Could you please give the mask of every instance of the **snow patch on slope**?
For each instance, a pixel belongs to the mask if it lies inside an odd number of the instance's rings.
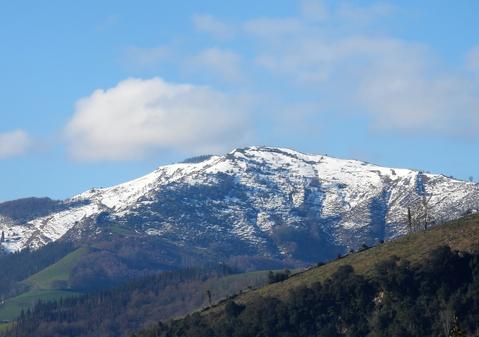
[[[359,161],[334,158],[322,155],[311,155],[284,148],[252,147],[243,149],[237,149],[223,156],[213,156],[201,162],[181,163],[164,166],[142,177],[113,187],[90,190],[64,201],[72,206],[65,210],[19,225],[0,217],[0,229],[5,230],[8,240],[3,246],[11,252],[28,246],[36,248],[48,242],[57,240],[70,230],[105,211],[121,221],[132,214],[144,217],[144,234],[161,236],[179,243],[218,240],[222,237],[234,238],[248,245],[269,249],[275,230],[286,226],[295,230],[308,230],[307,226],[316,223],[335,240],[335,244],[349,247],[362,242],[354,242],[359,240],[391,238],[405,233],[406,210],[409,204],[423,193],[430,197],[431,215],[440,220],[458,217],[467,209],[478,209],[474,203],[479,197],[479,190],[477,185],[434,174],[428,174],[406,169],[386,168]],[[183,203],[182,214],[166,215],[176,210],[167,209],[156,199],[166,193],[169,198],[178,198],[178,208]],[[209,196],[206,190],[218,188],[222,183],[221,196]],[[283,255],[287,254],[285,246],[278,245],[277,250]],[[418,180],[424,185],[424,191],[418,192]],[[150,216],[156,220],[150,221]]]

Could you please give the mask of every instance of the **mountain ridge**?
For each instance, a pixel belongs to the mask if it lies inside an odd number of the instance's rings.
[[[476,184],[449,178],[443,175],[398,168],[387,168],[361,161],[335,158],[323,155],[311,155],[285,148],[263,147],[249,147],[234,150],[223,156],[201,156],[185,162],[161,166],[151,173],[125,183],[106,188],[88,190],[62,202],[63,209],[22,223],[0,214],[0,230],[5,231],[6,239],[2,246],[10,252],[27,247],[34,248],[59,239],[80,240],[105,233],[105,225],[115,223],[139,235],[157,236],[179,246],[190,246],[213,253],[223,260],[233,256],[263,256],[275,259],[309,262],[333,258],[338,254],[365,244],[372,244],[408,233],[407,208],[413,208],[416,215],[425,211],[431,224],[457,218],[466,212],[476,210],[479,188]],[[424,201],[428,201],[427,210],[420,210]]]

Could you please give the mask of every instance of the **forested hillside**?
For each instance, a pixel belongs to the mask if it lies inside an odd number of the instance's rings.
[[[154,237],[139,238],[133,235],[115,235],[97,237],[95,241],[85,242],[79,246],[75,246],[71,243],[60,241],[46,245],[35,251],[27,250],[12,254],[0,255],[1,266],[9,273],[0,273],[0,321],[11,321],[18,317],[22,311],[31,310],[37,301],[47,301],[70,297],[93,292],[117,286],[127,281],[155,274],[164,271],[179,269],[190,266],[203,267],[210,264],[207,258],[201,259],[190,254],[191,250],[185,252]]]
[[[193,311],[210,305],[250,287],[255,288],[265,284],[267,280],[267,272],[259,272],[243,274],[234,274],[232,270],[226,266],[218,266],[207,269],[190,269],[167,272],[129,282],[122,286],[84,296],[63,299],[58,301],[38,303],[32,311],[24,312],[11,330],[7,331],[3,336],[46,337],[56,336],[73,337],[107,337],[122,336],[145,327],[154,322],[174,317],[178,317]]]
[[[32,251],[28,249],[12,254],[0,255],[0,300],[12,296],[24,290],[28,285],[18,283],[21,281],[59,260],[69,253],[74,249],[73,244],[62,242],[54,242],[36,251]]]
[[[231,270],[225,266],[208,270],[194,269],[166,272],[129,282],[119,287],[79,297],[39,303],[33,310],[26,310],[16,322],[7,327],[4,336],[28,337],[33,336],[84,337],[132,335],[137,337],[178,336],[380,336],[450,336],[445,332],[452,329],[464,332],[468,336],[477,336],[477,323],[479,316],[479,215],[472,215],[444,225],[413,233],[406,236],[371,248],[364,246],[357,252],[352,252],[326,264],[317,261],[319,265],[295,274],[262,272],[230,275]],[[135,250],[138,244],[137,240],[121,239],[98,243],[87,252],[83,251],[72,269],[66,284],[70,288],[75,279],[79,285],[99,280],[101,275],[92,262],[97,258],[103,271],[121,265],[139,268],[135,261],[144,261],[145,271],[151,272],[150,267],[158,267],[156,258],[149,262],[145,250]],[[37,283],[45,282],[43,273],[51,274],[50,267],[28,279]],[[169,318],[187,315],[184,319],[169,321]],[[272,284],[256,289],[249,289],[265,284],[268,280]],[[152,247],[152,243],[144,243],[143,248]],[[192,314],[196,309],[209,308]],[[101,259],[114,252],[111,258]],[[55,265],[61,264],[70,254]],[[103,286],[112,286],[107,281]],[[89,280],[88,275],[97,277]],[[118,265],[110,261],[120,261]]]
[[[334,261],[297,274],[287,279],[235,297],[232,301],[220,304],[203,312],[189,315],[185,319],[158,324],[135,335],[139,337],[162,336],[368,336],[422,336],[449,336],[446,331],[453,330],[466,333],[451,336],[478,336],[479,306],[479,215],[472,215],[425,231],[414,233],[372,248],[365,247],[362,251],[339,257]]]
[[[309,337],[313,336],[336,337],[398,337],[477,336],[479,332],[479,250],[472,253],[450,251],[450,247],[445,246],[435,249],[420,265],[413,265],[407,260],[393,257],[375,265],[373,277],[369,278],[357,274],[350,265],[341,266],[327,281],[314,283],[310,286],[301,286],[290,289],[285,299],[258,296],[248,303],[242,304],[231,300],[219,311],[192,314],[183,319],[157,325],[132,336],[137,337],[187,337],[221,337],[225,336],[238,337],[265,336],[263,337],[294,336]]]
[[[21,222],[26,222],[36,217],[44,216],[52,212],[61,210],[63,206],[63,202],[61,201],[53,200],[49,198],[36,198],[32,197],[30,198],[26,198],[0,203],[0,215],[6,216],[16,221]]]

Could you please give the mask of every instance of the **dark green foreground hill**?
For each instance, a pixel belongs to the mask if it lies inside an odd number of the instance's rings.
[[[479,336],[479,215],[473,215],[423,232],[415,233],[370,249],[349,255],[322,266],[313,268],[283,281],[235,297],[207,310],[191,314],[182,319],[158,324],[138,333],[136,337],[181,336],[204,337],[225,336],[239,337],[256,336],[272,337],[313,336],[333,337],[338,336],[356,337],[363,336],[376,337]]]
[[[398,239],[339,258],[329,263],[297,273],[285,280],[252,290],[266,282],[267,272],[228,275],[226,271],[204,270],[173,271],[128,282],[120,286],[78,297],[37,304],[36,308],[23,314],[19,319],[4,326],[3,336],[20,337],[56,337],[131,336],[132,332],[144,328],[134,336],[146,337],[205,336],[263,336],[280,337],[305,336],[390,337],[427,336],[449,336],[449,331],[464,332],[466,336],[479,336],[479,215],[474,215],[421,232],[414,233]],[[64,261],[82,250],[74,251],[53,265],[26,279],[34,291],[52,283],[65,283],[67,273],[58,272],[58,266],[65,266]],[[220,302],[202,311],[194,311],[209,305],[214,302]],[[166,321],[166,319],[187,315],[182,319]],[[221,300],[238,292],[242,294]]]
[[[3,334],[0,326],[0,336],[71,337],[108,337],[123,336],[147,326],[159,320],[164,320],[173,317],[180,317],[230,296],[248,287],[258,287],[266,284],[268,271],[262,271],[238,274],[225,265],[210,266],[206,269],[194,268],[163,272],[158,274],[126,282],[120,286],[102,290],[80,296],[46,299],[38,303],[31,309],[25,310],[18,319],[3,326]]]

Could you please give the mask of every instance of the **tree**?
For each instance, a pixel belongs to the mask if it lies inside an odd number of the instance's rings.
[[[4,230],[3,232],[2,230],[1,234],[0,243],[3,243],[5,240]]]
[[[287,268],[286,270],[278,272],[275,272],[269,271],[268,276],[268,283],[270,284],[284,281],[284,280],[288,279],[291,273]]]
[[[424,194],[421,201],[424,214],[424,218],[423,225],[424,230],[426,230],[430,222],[429,216],[430,204],[429,204],[432,197],[432,194],[430,194],[424,193]]]
[[[408,230],[411,232],[422,230],[426,230],[434,222],[431,218],[430,212],[431,208],[430,202],[432,198],[432,194],[425,193],[421,196],[416,198],[411,202],[409,204],[407,208],[407,222]]]
[[[408,228],[409,232],[412,232],[413,227],[412,216],[411,209],[409,206],[407,209],[408,224]]]
[[[208,297],[209,304],[211,307],[212,303],[212,296],[210,290],[207,290],[206,292]]]
[[[240,305],[236,303],[233,301],[228,301],[225,307],[225,312],[227,316],[231,317],[235,317],[239,315],[244,309],[245,307],[244,305]]]

